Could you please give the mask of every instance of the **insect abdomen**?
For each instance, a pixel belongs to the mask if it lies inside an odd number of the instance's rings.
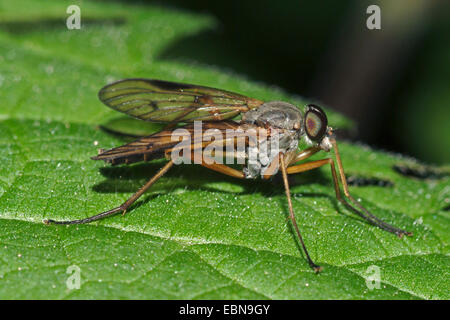
[[[166,150],[174,146],[179,142],[171,141],[170,136],[168,138],[156,135],[141,138],[137,140],[127,144],[102,152],[96,156],[92,157],[93,160],[102,160],[113,165],[122,164],[129,164],[144,161],[151,161],[151,160],[163,158]]]

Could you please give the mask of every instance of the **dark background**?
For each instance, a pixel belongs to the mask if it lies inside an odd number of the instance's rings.
[[[163,54],[162,58],[195,61],[220,67],[244,75],[254,81],[260,81],[278,86],[290,93],[323,103],[342,113],[356,122],[357,129],[350,138],[367,143],[375,147],[412,156],[429,163],[448,163],[450,159],[450,89],[450,19],[448,1],[424,0],[362,1],[361,0],[283,1],[264,0],[255,1],[167,0],[156,2],[161,5],[190,11],[210,14],[219,21],[219,27],[178,41]],[[381,30],[369,30],[366,26],[367,15],[366,10],[371,3],[381,7]]]

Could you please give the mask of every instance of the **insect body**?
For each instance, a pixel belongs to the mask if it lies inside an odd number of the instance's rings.
[[[274,139],[278,141],[276,154],[273,154],[265,164],[258,161],[251,163],[248,162],[244,170],[245,178],[255,178],[259,176],[268,177],[272,175],[278,171],[278,162],[273,158],[278,156],[278,152],[285,154],[294,154],[297,150],[299,141],[303,132],[303,116],[300,110],[293,105],[284,102],[276,101],[265,103],[255,109],[249,111],[242,116],[242,122],[265,128],[269,128],[276,131],[276,135]],[[257,145],[248,147],[247,152],[259,153],[261,148],[261,139]],[[265,150],[273,145],[273,141],[269,138],[265,143]],[[273,168],[267,175],[267,170],[270,170]],[[277,162],[274,164],[274,160]]]
[[[116,148],[104,151],[91,158],[114,164],[125,164],[162,158],[167,158],[167,162],[153,177],[123,204],[115,208],[84,219],[67,221],[44,220],[48,224],[78,224],[91,222],[120,212],[124,213],[138,198],[172,167],[177,160],[176,155],[188,150],[183,156],[207,168],[241,179],[270,178],[281,170],[289,209],[289,216],[310,265],[316,273],[322,269],[309,256],[294,215],[287,176],[329,165],[337,199],[348,208],[372,224],[401,237],[411,233],[387,224],[372,214],[350,195],[333,131],[328,125],[327,118],[323,110],[316,105],[307,105],[304,113],[294,105],[279,101],[265,102],[234,93],[207,87],[156,80],[144,79],[125,79],[108,85],[100,90],[99,97],[107,106],[142,120],[168,123],[167,127],[161,131]],[[210,161],[223,149],[227,150],[220,157],[242,160],[242,167],[237,169],[217,161]],[[335,152],[337,171],[335,161],[331,158],[300,163],[319,151],[329,152],[332,148]],[[304,150],[298,150],[299,141],[303,137],[311,146]],[[199,139],[197,135],[196,121],[202,121]],[[204,151],[214,146],[215,152],[208,154]],[[240,140],[242,143],[240,152],[235,152]],[[243,116],[240,121],[230,120],[239,115]],[[189,143],[180,143],[179,138],[186,138]],[[232,144],[232,151],[224,147]],[[340,185],[344,188],[342,195]],[[229,135],[231,129],[234,135]]]

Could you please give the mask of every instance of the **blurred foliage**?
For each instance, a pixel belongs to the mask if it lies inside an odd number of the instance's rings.
[[[398,96],[392,105],[398,110],[394,114],[391,124],[396,142],[402,145],[408,152],[421,159],[438,163],[450,163],[450,92],[449,88],[450,82],[450,43],[448,39],[448,30],[450,30],[450,16],[444,16],[445,11],[443,11],[440,19],[433,20],[429,31],[429,35],[424,41],[416,58],[411,61],[406,82],[399,90]]]

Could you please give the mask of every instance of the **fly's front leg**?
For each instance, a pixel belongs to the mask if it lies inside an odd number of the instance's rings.
[[[339,172],[345,195],[354,205],[361,210],[358,210],[354,208],[347,202],[346,206],[351,208],[352,210],[365,219],[384,230],[394,233],[400,238],[405,235],[410,236],[414,235],[412,233],[392,226],[386,223],[377,217],[372,214],[366,209],[356,200],[352,197],[349,191],[345,175],[340,156],[337,144],[335,139],[331,137],[330,142],[333,147],[336,157]],[[335,170],[333,164],[333,170]]]
[[[302,151],[297,153],[293,159],[289,162],[288,166],[291,165],[295,164],[295,163],[308,158],[320,151],[322,150],[321,148],[317,146],[312,146],[314,147],[310,147]]]
[[[330,165],[336,197],[339,201],[349,209],[357,214],[372,224],[382,229],[395,234],[400,237],[404,235],[412,235],[412,233],[406,231],[395,227],[390,225],[386,223],[369,212],[361,205],[350,195],[346,181],[342,179],[343,171],[340,166],[341,180],[344,187],[344,193],[360,210],[353,207],[341,194],[338,179],[334,162],[330,157],[326,159],[318,160],[305,163],[293,166],[287,168],[287,174],[293,174],[303,172],[315,169],[323,166],[328,164]],[[339,165],[340,157],[338,163]],[[345,180],[345,174],[344,177]]]

